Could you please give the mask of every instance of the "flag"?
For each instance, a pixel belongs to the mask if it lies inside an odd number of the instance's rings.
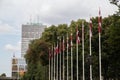
[[[79,43],[80,43],[80,39],[79,34],[78,27],[77,25],[76,32],[76,42]]]
[[[57,45],[55,49],[55,53],[58,54],[59,53],[58,42]]]
[[[98,21],[98,32],[101,33],[101,27],[102,29],[101,25],[102,21],[101,12],[99,8],[99,12]]]
[[[91,38],[92,36],[92,19],[90,18],[89,26],[90,30],[89,28],[90,36]]]

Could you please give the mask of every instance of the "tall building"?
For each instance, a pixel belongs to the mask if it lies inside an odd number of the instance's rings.
[[[24,54],[25,55],[27,50],[29,46],[30,41],[36,39],[40,38],[42,35],[42,33],[47,26],[45,25],[39,24],[41,23],[36,23],[38,24],[28,24],[22,25],[22,35],[21,38],[22,38],[21,42],[22,40],[21,45],[21,58],[17,58],[14,56],[13,55],[12,62],[12,77],[14,77],[20,79],[20,78],[27,70],[27,66],[26,62],[24,58]]]
[[[24,55],[25,55],[28,48],[29,44],[31,40],[37,39],[41,37],[42,33],[46,27],[46,25],[38,24],[25,24],[27,25],[22,25],[22,41],[21,52],[21,56],[24,57]]]

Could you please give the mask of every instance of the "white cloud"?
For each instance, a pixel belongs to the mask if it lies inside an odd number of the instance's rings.
[[[17,33],[21,31],[18,31],[16,27],[10,26],[9,24],[5,23],[4,23],[0,21],[0,34],[16,34],[14,35],[19,34]]]
[[[40,20],[42,23],[53,24],[68,23],[72,20],[75,20],[79,18],[83,18],[85,19],[89,18],[89,15],[93,16],[97,16],[98,14],[98,8],[101,7],[102,14],[103,16],[107,16],[114,13],[117,9],[117,8],[109,3],[109,0],[77,0],[14,0],[8,1],[10,0],[5,0],[1,2],[3,3],[2,7],[0,7],[0,17],[3,21],[5,17],[6,18],[8,22],[14,22],[11,24],[15,23],[19,23],[19,27],[24,23],[29,21],[31,14],[35,19],[35,16],[39,15],[40,19]],[[36,22],[36,20],[32,19],[33,22]]]
[[[15,45],[11,44],[6,44],[5,47],[6,50],[12,52],[20,52],[21,48],[21,42],[16,43]]]
[[[0,33],[6,33],[11,32],[15,29],[7,24],[5,24],[1,22],[0,23]]]

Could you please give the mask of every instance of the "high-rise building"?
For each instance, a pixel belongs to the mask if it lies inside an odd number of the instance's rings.
[[[31,40],[37,39],[41,37],[42,33],[46,27],[46,25],[38,24],[25,24],[27,25],[22,25],[22,41],[21,52],[21,56],[24,57],[24,55],[25,55],[28,48],[29,44]]]
[[[22,35],[21,39],[22,37],[21,44],[21,58],[17,58],[14,56],[13,55],[12,62],[12,77],[14,77],[20,79],[20,78],[27,70],[27,65],[25,61],[24,56],[25,55],[27,50],[29,46],[30,41],[36,39],[40,38],[42,35],[42,33],[47,26],[45,25],[43,25],[39,23],[35,24],[28,24],[22,25],[22,32],[21,30],[22,34]]]

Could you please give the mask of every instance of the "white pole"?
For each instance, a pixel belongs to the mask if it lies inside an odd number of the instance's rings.
[[[102,80],[101,75],[101,35],[99,31],[99,68],[100,72],[99,70],[100,74],[99,72],[100,80]]]
[[[52,52],[51,63],[51,80],[53,80],[53,56],[54,58],[53,53],[54,55],[53,50],[53,45],[52,48],[52,50],[51,54]]]
[[[67,80],[68,80],[68,33],[67,35]]]
[[[72,50],[73,52],[72,48],[73,44],[72,43],[72,32],[71,34],[71,80],[73,80],[73,55]]]
[[[60,80],[61,80],[61,37],[60,39]]]
[[[83,63],[83,80],[85,80],[85,76],[84,65],[84,22],[82,22],[82,51]]]
[[[50,80],[50,56],[51,58],[50,51],[50,47],[49,50],[49,80]]]
[[[76,46],[76,58],[77,66],[76,64],[77,70],[77,80],[78,80],[78,31],[77,33],[76,37],[77,35]],[[78,30],[78,25],[77,27],[77,32]]]
[[[56,79],[58,80],[58,50],[57,53],[57,76],[56,74],[57,78]],[[58,41],[57,43],[57,51],[58,49]]]
[[[54,47],[54,80],[56,79],[56,77],[55,72],[56,74],[55,69],[55,62],[56,64],[55,59],[55,44]]]
[[[92,70],[91,59],[91,35],[92,37],[91,33],[91,29],[90,32],[90,80],[92,80]]]
[[[99,35],[99,69],[100,71],[99,72],[100,80],[102,80],[101,65],[101,12],[99,7],[99,12],[98,23]]]
[[[63,37],[63,80],[64,80],[64,35]]]

